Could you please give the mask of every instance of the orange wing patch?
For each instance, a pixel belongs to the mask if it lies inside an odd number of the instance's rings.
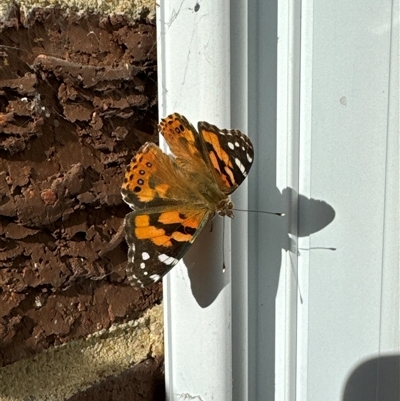
[[[172,240],[179,242],[187,242],[191,243],[194,239],[194,234],[201,224],[205,214],[203,210],[199,211],[169,211],[151,215],[141,214],[135,216],[134,221],[134,232],[137,239],[142,240],[149,240],[158,246],[170,247],[173,246]]]
[[[158,217],[158,222],[165,225],[170,224],[179,224],[185,228],[196,229],[198,228],[203,217],[203,213],[186,213],[179,211],[169,211],[167,212],[161,213],[159,219]]]
[[[135,230],[134,228],[136,238],[140,240],[151,240],[155,245],[168,247],[172,246],[170,239],[171,238],[166,235],[166,231],[162,228],[158,228],[150,224],[150,215],[137,215],[135,218]]]
[[[230,158],[227,152],[223,150],[216,134],[208,131],[203,131],[203,139],[211,145],[213,150],[216,154],[218,158],[218,159],[222,160],[224,164],[230,167],[232,167],[233,166]],[[213,160],[211,160],[214,168],[220,171],[219,168],[218,164],[214,164]]]
[[[161,213],[157,221],[163,224],[174,224],[178,223],[182,224],[183,221],[185,216],[178,211],[169,211],[167,212]]]
[[[136,227],[148,227],[150,224],[150,216],[148,215],[137,215],[135,219],[135,223]]]
[[[205,142],[211,145],[212,150],[208,154],[210,160],[213,167],[217,170],[219,174],[217,179],[221,179],[225,186],[229,188],[235,182],[235,178],[233,172],[233,167],[231,159],[226,151],[222,148],[218,136],[214,133],[206,130],[202,130],[202,135]],[[221,160],[222,162],[224,171],[221,171]]]
[[[201,159],[201,155],[199,151],[198,135],[195,129],[186,118],[177,113],[162,119],[159,125],[159,131],[162,133],[172,152],[177,158],[181,158],[187,160],[192,160],[193,157]]]
[[[158,155],[154,151],[154,144],[147,143],[143,146],[127,167],[122,187],[123,190],[134,194],[140,202],[150,202],[156,198],[157,196],[161,198],[167,198],[170,185],[166,184],[160,184],[153,187],[151,184],[150,179],[155,176],[158,172],[159,161],[157,159]]]
[[[161,198],[165,198],[167,197],[167,193],[170,188],[171,188],[170,185],[166,184],[160,184],[155,187],[156,194],[157,193]]]

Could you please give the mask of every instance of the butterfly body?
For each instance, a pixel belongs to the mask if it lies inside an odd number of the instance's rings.
[[[205,122],[199,122],[198,131],[182,116],[176,113],[162,120],[159,127],[174,156],[165,154],[155,143],[147,143],[141,147],[127,168],[121,191],[124,201],[134,210],[125,217],[125,232],[128,245],[128,277],[133,285],[143,287],[157,281],[173,267],[182,258],[207,222],[216,214],[233,217],[233,205],[229,196],[246,177],[253,161],[254,153],[250,140],[238,130],[222,130]]]

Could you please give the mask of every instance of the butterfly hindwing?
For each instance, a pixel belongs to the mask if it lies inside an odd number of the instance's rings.
[[[212,214],[203,209],[193,210],[173,207],[165,208],[154,208],[143,211],[139,210],[129,213],[125,220],[125,229],[127,241],[129,243],[127,277],[134,285],[142,287],[158,281],[182,258]]]

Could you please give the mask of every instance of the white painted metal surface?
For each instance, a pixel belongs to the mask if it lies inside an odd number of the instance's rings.
[[[251,209],[287,212],[286,218],[255,214],[236,213],[237,219],[225,231],[225,257],[228,270],[222,274],[222,225],[214,224],[213,233],[206,228],[185,260],[186,264],[174,269],[165,281],[166,377],[168,399],[220,400],[331,401],[388,400],[400,394],[394,375],[399,374],[400,359],[399,230],[399,0],[367,1],[323,1],[253,2],[177,1],[162,2],[158,10],[160,117],[177,110],[194,123],[203,119],[222,127],[235,127],[247,132],[256,146],[255,162],[248,180],[235,199],[237,205]],[[384,398],[382,388],[389,392],[390,398]]]
[[[310,401],[369,400],[394,400],[400,398],[399,293],[399,29],[399,1],[386,1],[348,2],[344,1],[324,2],[306,1],[302,3],[301,66],[299,191],[305,197],[300,199],[299,231],[309,234],[299,239],[299,291],[303,298],[298,303],[298,352],[297,399]],[[333,221],[322,229],[314,231],[307,228],[325,219],[329,221],[329,206],[336,212]],[[388,383],[382,373],[389,367],[395,379]],[[398,356],[390,362],[385,358],[388,353]]]

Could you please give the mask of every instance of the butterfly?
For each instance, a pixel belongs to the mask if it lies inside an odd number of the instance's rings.
[[[220,129],[206,122],[198,122],[198,130],[182,115],[175,113],[161,120],[158,128],[165,139],[173,155],[164,153],[156,144],[149,142],[142,146],[127,167],[121,191],[123,200],[134,210],[126,215],[124,226],[126,239],[129,248],[127,274],[129,280],[135,287],[145,287],[159,280],[178,263],[188,250],[208,221],[216,214],[233,218],[233,204],[229,196],[239,186],[249,173],[254,157],[254,150],[250,139],[238,130]]]

